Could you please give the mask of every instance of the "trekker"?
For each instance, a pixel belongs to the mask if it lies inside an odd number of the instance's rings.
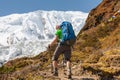
[[[64,23],[67,24],[67,22],[64,22],[62,23],[63,25],[57,25],[56,27],[56,31],[55,35],[56,35],[54,39],[49,46],[49,49],[55,42],[59,41],[58,45],[57,45],[56,49],[52,58],[53,62],[52,61],[53,65],[53,74],[54,76],[58,76],[58,65],[57,61],[61,53],[62,54],[64,55],[65,62],[66,60],[67,70],[67,74],[68,78],[71,78],[71,60],[70,62],[71,54],[71,49],[72,47],[73,46],[66,44],[71,42],[64,42],[63,44],[64,39],[63,41],[64,38],[64,35],[63,35],[65,31],[63,29],[64,26]],[[66,33],[70,32],[71,34],[70,30],[66,29],[69,31]],[[72,25],[70,24],[71,29],[72,29]],[[69,27],[68,25],[67,29]],[[74,32],[75,31],[71,32],[74,33]],[[73,35],[72,37],[74,37]]]

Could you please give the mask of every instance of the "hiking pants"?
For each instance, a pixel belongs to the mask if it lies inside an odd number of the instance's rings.
[[[70,61],[71,55],[71,46],[64,45],[58,44],[58,46],[57,46],[53,56],[52,58],[53,62],[54,60],[57,61],[61,53],[62,54],[64,55],[64,59],[67,61]]]

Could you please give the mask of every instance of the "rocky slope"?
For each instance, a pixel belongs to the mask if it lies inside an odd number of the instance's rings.
[[[120,1],[118,0],[103,0],[101,4],[100,4],[90,12],[85,25],[77,37],[77,42],[74,47],[74,49],[72,55],[72,66],[73,80],[119,80],[120,78],[120,12],[119,14],[120,6]],[[59,76],[59,78],[57,78],[50,76],[50,65],[51,59],[50,57],[54,50],[54,47],[52,50],[48,50],[33,58],[23,58],[10,61],[0,68],[0,76],[1,80],[17,80],[15,79],[22,80],[63,80],[63,76]],[[61,73],[62,73],[61,69],[60,72]],[[62,58],[63,57],[59,58],[62,59]]]
[[[87,55],[89,55],[89,58],[88,56],[84,56],[83,61],[83,65],[82,65],[85,70],[93,72],[91,73],[94,74],[98,74],[101,78],[101,80],[112,80],[116,78],[119,78],[120,76],[120,41],[119,36],[120,38],[120,1],[118,0],[102,0],[104,1],[100,4],[90,12],[85,25],[81,31],[78,36],[78,42],[76,42],[80,45],[76,45],[76,50],[78,50],[83,53]]]

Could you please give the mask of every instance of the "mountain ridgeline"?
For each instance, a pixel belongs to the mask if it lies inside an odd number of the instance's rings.
[[[92,9],[90,13],[89,14],[84,26],[79,33],[77,37],[77,41],[74,47],[72,54],[72,59],[71,57],[72,64],[72,68],[73,80],[81,80],[81,75],[84,79],[82,80],[120,80],[120,0],[103,0],[96,8]],[[24,57],[24,58],[17,59],[10,61],[4,65],[0,68],[0,78],[3,79],[10,80],[8,79],[16,80],[14,79],[31,80],[59,80],[53,77],[51,77],[46,73],[50,73],[50,65],[51,61],[50,54],[52,54],[54,50],[54,47],[52,50],[48,50],[43,52],[35,57],[31,58]],[[60,57],[60,61],[61,59],[63,57]],[[62,80],[62,77],[59,79]],[[87,78],[85,77],[86,75],[87,77]],[[76,78],[74,77],[77,76]]]
[[[46,48],[53,38],[54,38],[55,34],[55,25],[63,23],[61,22],[63,21],[67,21],[72,22],[73,27],[75,31],[76,36],[77,35],[82,27],[83,27],[85,21],[87,17],[88,13],[84,13],[79,11],[47,11],[40,10],[36,11],[22,14],[13,14],[6,16],[0,17],[0,53],[0,65],[3,64],[8,61],[17,57],[30,56],[35,56],[42,52],[46,50]]]

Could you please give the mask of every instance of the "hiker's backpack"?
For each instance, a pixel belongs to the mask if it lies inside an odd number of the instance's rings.
[[[61,43],[66,45],[70,45],[70,46],[74,45],[76,41],[76,37],[74,32],[72,24],[69,22],[65,21],[61,23],[63,24],[60,25],[62,32],[62,39]]]

